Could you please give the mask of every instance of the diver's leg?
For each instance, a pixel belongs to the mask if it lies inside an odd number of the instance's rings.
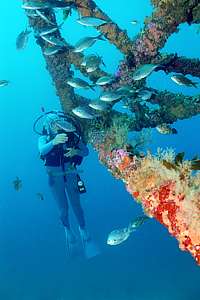
[[[91,239],[89,234],[85,227],[85,220],[83,210],[81,206],[80,200],[80,196],[77,185],[77,174],[73,173],[71,173],[67,175],[66,186],[67,191],[69,200],[73,209],[75,215],[77,219],[79,226],[79,230],[81,238],[84,251],[85,257],[89,259],[99,254],[100,252],[97,246],[92,239]]]
[[[64,227],[70,229],[69,219],[68,215],[68,211],[69,209],[66,195],[65,190],[65,184],[63,176],[57,176],[49,175],[49,185],[51,189],[51,191],[59,209],[60,214],[60,218]]]
[[[69,173],[71,174],[67,174],[66,183],[66,188],[68,196],[68,198],[71,204],[72,208],[77,220],[80,227],[81,228],[85,228],[85,219],[83,210],[81,206],[80,199],[80,194],[78,190],[77,183],[77,174],[75,173]]]
[[[71,255],[72,251],[73,244],[75,244],[76,240],[76,238],[72,231],[70,230],[70,226],[68,213],[69,209],[65,190],[65,182],[63,177],[61,176],[55,176],[49,175],[49,183],[52,193],[57,204],[60,212],[60,218],[64,227],[65,231],[66,238],[66,242],[68,255]]]

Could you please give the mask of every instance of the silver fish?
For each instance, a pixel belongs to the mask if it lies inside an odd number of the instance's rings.
[[[64,22],[63,21],[60,25],[54,24],[56,25],[45,26],[41,28],[39,28],[41,29],[37,31],[36,35],[38,35],[42,37],[42,36],[47,35],[53,33],[57,31],[63,26]]]
[[[67,82],[71,87],[76,88],[84,88],[86,89],[91,88],[93,91],[94,89],[92,85],[91,85],[87,82],[79,78],[69,78],[67,81]]]
[[[122,86],[116,90],[118,93],[124,96],[132,95],[135,91],[135,89],[133,87],[129,86]]]
[[[72,110],[73,113],[80,118],[87,119],[94,119],[96,116],[89,107],[81,106],[79,106],[73,109]]]
[[[7,86],[10,82],[7,80],[0,80],[0,87],[2,87]]]
[[[132,76],[132,77],[135,81],[140,80],[147,77],[148,76],[159,66],[155,64],[146,64],[139,67],[139,68],[135,70]]]
[[[35,10],[52,8],[52,6],[49,2],[43,1],[44,2],[32,1],[28,1],[30,2],[25,2],[22,4],[22,8],[28,10]]]
[[[122,98],[123,96],[120,94],[116,92],[105,92],[100,96],[100,100],[107,102],[110,102],[118,100]]]
[[[39,17],[36,11],[32,10],[26,10],[26,14],[29,18],[30,17],[34,18]]]
[[[106,104],[106,103],[99,100],[93,100],[89,105],[89,107],[93,108],[94,110],[101,111],[105,111],[109,109],[110,107],[110,105]]]
[[[149,219],[149,217],[145,216],[138,217],[126,227],[124,228],[115,230],[111,232],[108,236],[107,240],[107,244],[111,246],[115,246],[120,244],[127,240],[131,234],[133,232],[142,225],[145,221]]]
[[[100,26],[109,22],[110,21],[108,21],[98,18],[86,16],[87,17],[82,17],[78,19],[77,20],[78,23],[85,26],[91,26],[96,27]]]
[[[96,82],[96,85],[100,85],[101,86],[112,83],[114,79],[113,76],[102,76],[104,77],[100,77]]]
[[[89,73],[93,72],[97,70],[98,66],[97,67],[94,63],[90,63],[90,64],[86,66],[86,70],[88,74]]]
[[[42,36],[50,34],[55,32],[58,31],[59,27],[57,26],[51,26],[43,28],[38,32],[39,36]]]
[[[184,85],[189,87],[193,86],[193,87],[197,88],[197,84],[199,83],[195,82],[194,82],[183,75],[179,74],[171,76],[172,82],[173,80],[176,84],[180,85]]]
[[[45,40],[47,42],[53,45],[61,47],[66,47],[66,45],[65,41],[63,41],[59,39],[54,36],[50,35],[42,35],[41,38]]]
[[[60,129],[66,132],[72,132],[76,131],[76,129],[74,125],[66,120],[61,120],[63,119],[57,121],[56,120],[54,124]]]
[[[162,134],[177,134],[177,130],[176,129],[171,127],[169,124],[164,123],[156,127],[157,131]]]
[[[130,23],[133,25],[137,25],[138,23],[138,21],[136,20],[132,20]]]
[[[101,57],[97,55],[91,54],[92,55],[85,56],[81,64],[81,65],[86,67],[86,71],[89,73],[94,71],[99,67],[101,63],[105,66],[104,61],[103,63],[102,57]]]
[[[103,37],[102,39],[102,34],[99,35],[95,37],[86,37],[80,40],[75,44],[75,48],[74,48],[73,52],[81,52],[90,47],[98,40],[100,40],[104,41]]]
[[[43,53],[45,54],[43,55],[49,56],[59,53],[59,52],[64,50],[65,49],[58,46],[51,46],[53,47],[49,47],[45,49]]]
[[[102,59],[103,58],[99,56],[94,54],[89,54],[91,55],[84,56],[83,60],[81,64],[82,66],[86,66],[91,63],[96,63],[98,65],[102,63],[105,65]]]
[[[46,23],[51,25],[56,26],[56,23],[55,23],[47,18],[47,17],[44,13],[37,9],[36,12],[39,17],[43,19]]]
[[[145,89],[143,91],[143,89],[137,92],[139,93],[136,95],[144,101],[149,100],[152,96],[153,92],[152,94],[152,91]]]
[[[19,50],[24,49],[26,47],[28,40],[29,35],[31,32],[30,30],[26,29],[20,33],[17,37],[16,42],[16,49]]]
[[[129,227],[127,228],[117,229],[111,232],[108,237],[107,242],[108,245],[113,246],[119,245],[128,239],[130,235],[134,230],[129,229]]]

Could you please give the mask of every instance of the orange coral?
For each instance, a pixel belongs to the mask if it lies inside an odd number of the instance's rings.
[[[136,200],[142,204],[144,210],[148,216],[156,218],[160,223],[167,227],[168,231],[179,241],[179,246],[181,250],[189,251],[200,266],[200,180],[200,176],[193,177],[189,168],[190,164],[186,161],[175,170],[166,168],[161,159],[155,156],[149,155],[142,159],[139,159],[135,157],[130,157],[122,149],[114,151],[110,154],[107,155],[107,166],[111,167],[113,171],[115,166],[114,174],[118,178],[122,178],[126,185],[128,191]],[[170,158],[170,153],[168,153],[168,157]]]
[[[128,169],[128,165],[129,166],[131,162],[131,158],[129,156],[125,156],[122,161],[118,166],[119,170],[123,172],[127,167]]]

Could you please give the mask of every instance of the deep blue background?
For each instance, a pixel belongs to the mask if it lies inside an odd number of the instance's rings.
[[[137,205],[126,191],[122,183],[112,178],[109,172],[98,162],[96,153],[91,150],[90,156],[83,162],[83,176],[89,192],[81,198],[86,213],[89,230],[102,248],[102,255],[91,261],[77,260],[69,262],[66,258],[64,232],[59,220],[57,209],[48,187],[45,171],[38,156],[37,145],[37,137],[32,130],[32,125],[42,106],[47,110],[59,108],[59,102],[39,48],[31,35],[27,48],[23,51],[17,51],[15,47],[16,36],[27,26],[27,20],[21,7],[21,1],[12,0],[1,3],[0,18],[0,36],[1,40],[0,55],[0,79],[9,79],[12,83],[7,87],[0,89],[1,104],[0,115],[1,166],[0,187],[1,194],[0,203],[0,299],[5,300],[80,300],[111,300],[129,299],[146,300],[200,300],[200,270],[190,255],[179,250],[177,241],[168,234],[167,230],[155,221],[146,224],[125,243],[118,247],[107,247],[105,242],[108,234],[111,230],[125,225],[141,211],[141,206]],[[132,37],[142,28],[144,18],[152,12],[149,0],[134,0],[114,1],[97,0],[98,5]],[[149,147],[155,152],[157,147],[173,147],[178,151],[185,151],[188,158],[199,152],[199,117],[195,117],[190,120],[185,120],[175,124],[179,134],[175,136],[163,136],[153,130],[153,142]],[[199,36],[196,32],[197,26],[181,25],[179,34],[174,34],[168,41],[164,51],[173,52],[190,57],[199,57],[200,49]],[[86,52],[102,54],[108,72],[114,72],[122,56],[115,47],[106,42],[99,42]],[[148,78],[148,84],[155,88],[179,92],[189,95],[200,92],[200,89],[184,88],[175,85],[168,76],[160,72]],[[72,44],[85,35],[97,35],[96,29],[82,27],[74,21],[78,16],[74,14],[63,26],[62,34]],[[17,193],[13,188],[12,182],[17,175],[23,180],[23,189]],[[83,91],[83,95],[95,98],[99,93]],[[37,191],[45,194],[45,201],[40,201],[36,196]],[[129,23],[133,19],[137,19],[140,23],[135,26]],[[58,13],[58,18],[61,22],[61,17]]]

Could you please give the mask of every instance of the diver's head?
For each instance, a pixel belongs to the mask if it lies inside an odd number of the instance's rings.
[[[47,132],[49,134],[54,135],[60,133],[68,133],[75,132],[76,130],[75,126],[64,118],[63,116],[60,116],[56,113],[49,113],[46,117],[44,124],[44,128]]]
[[[44,124],[44,129],[46,130],[48,134],[57,134],[59,127],[58,129],[57,122],[59,122],[60,118],[59,117],[56,113],[50,113],[46,116],[43,126]]]

